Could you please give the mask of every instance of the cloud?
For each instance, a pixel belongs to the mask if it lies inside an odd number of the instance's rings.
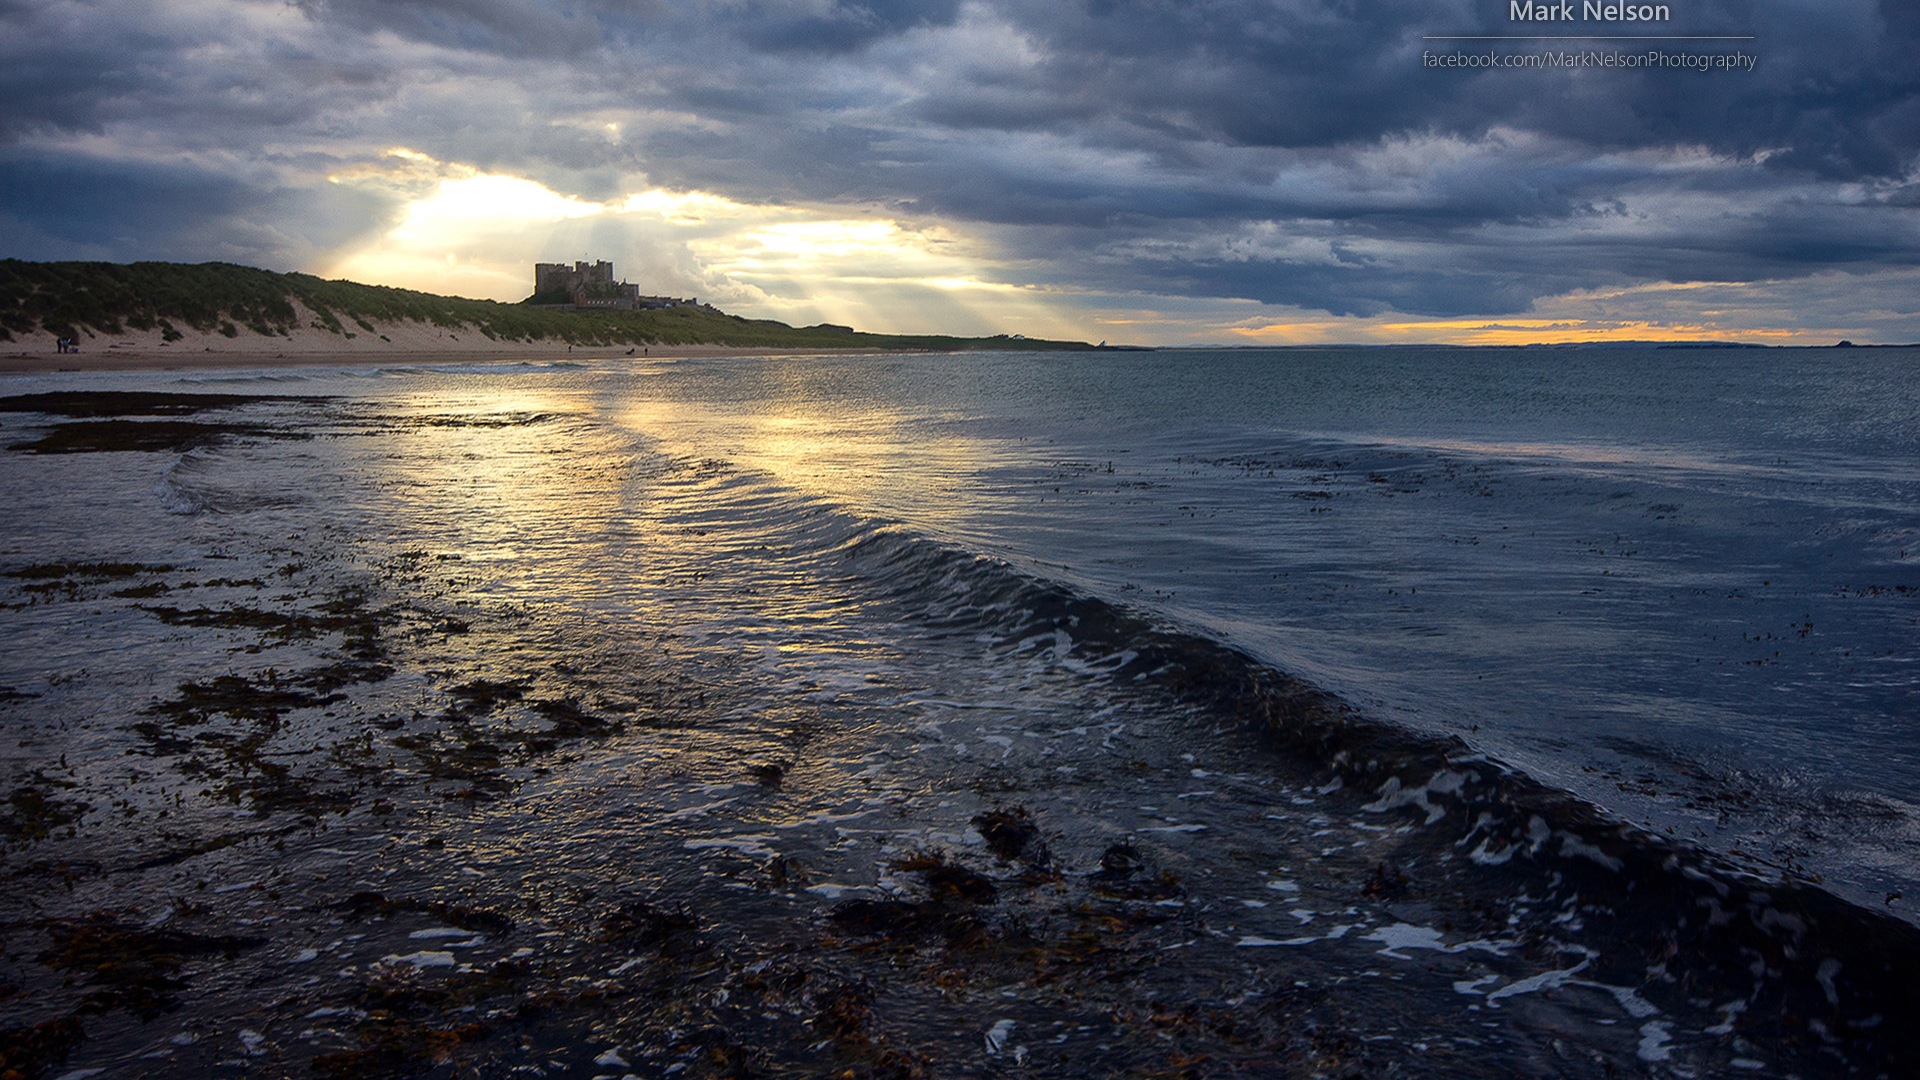
[[[386,200],[365,193],[329,189],[326,185],[288,186],[247,182],[228,173],[186,165],[94,159],[85,156],[24,154],[12,148],[0,150],[0,241],[9,257],[33,259],[87,258],[105,260],[231,261],[283,270],[302,269],[366,231],[389,208]]]
[[[1351,318],[1519,315],[1559,296],[1657,283],[1786,281],[1833,274],[1900,281],[1920,250],[1920,14],[1904,0],[1697,0],[1677,9],[1671,33],[1752,37],[1686,48],[1754,53],[1753,71],[1432,69],[1423,52],[1534,48],[1427,41],[1428,36],[1512,33],[1505,4],[1482,0],[1084,0],[703,0],[699,2],[494,0],[235,2],[61,0],[0,5],[0,195],[9,255],[189,258],[210,250],[310,267],[386,233],[419,192],[326,182],[399,146],[580,202],[608,203],[640,191],[699,192],[746,207],[792,207],[798,220],[883,220],[970,250],[969,277],[1072,312],[1078,295],[1177,301],[1224,314],[1242,301]],[[622,261],[660,258],[687,284],[745,288],[736,251],[680,242],[650,247],[620,214],[585,218],[568,236],[639,246]],[[740,299],[768,313],[823,303],[801,275],[760,274]],[[92,221],[62,189],[83,183],[101,207]],[[879,297],[881,274],[839,285]]]

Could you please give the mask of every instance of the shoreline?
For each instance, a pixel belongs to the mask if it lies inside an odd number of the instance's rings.
[[[406,319],[373,323],[367,332],[335,333],[318,327],[311,312],[296,305],[300,323],[276,335],[263,335],[247,329],[231,337],[213,331],[175,330],[175,340],[167,341],[160,330],[128,330],[115,334],[84,332],[77,352],[59,353],[51,335],[39,334],[0,343],[0,375],[170,370],[225,370],[290,367],[327,367],[609,360],[629,357],[634,360],[702,357],[877,353],[891,351],[865,346],[847,348],[738,346],[710,344],[641,344],[571,345],[565,340],[505,340],[488,337],[466,325],[445,327]]]
[[[608,347],[576,346],[571,354],[564,343],[557,346],[471,346],[425,347],[410,345],[372,349],[318,349],[255,347],[194,351],[135,347],[66,354],[37,350],[22,350],[0,354],[0,375],[188,370],[232,370],[287,367],[325,367],[486,363],[668,359],[736,356],[741,357],[828,354],[838,355],[883,354],[894,350],[742,347],[714,345],[651,345],[629,357],[624,350]]]

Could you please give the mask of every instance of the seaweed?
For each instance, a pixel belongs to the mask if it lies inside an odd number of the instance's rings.
[[[323,788],[313,779],[296,776],[288,766],[268,759],[267,746],[284,728],[287,715],[295,710],[321,708],[346,700],[344,686],[382,680],[392,673],[382,639],[385,624],[396,617],[391,610],[370,610],[363,593],[349,589],[321,604],[316,613],[271,611],[245,607],[185,609],[147,606],[142,609],[171,625],[259,630],[267,642],[299,640],[330,632],[341,632],[346,656],[299,672],[284,675],[273,669],[251,676],[232,674],[180,684],[176,697],[150,705],[145,712],[170,722],[166,725],[147,720],[129,726],[143,739],[151,755],[182,755],[207,750],[223,759],[227,769],[217,770],[201,757],[189,757],[181,766],[184,772],[217,780],[205,793],[237,803],[244,799],[258,812],[295,809],[310,817],[348,812],[356,805],[349,790]],[[181,728],[206,728],[191,738],[174,733]],[[340,754],[337,746],[334,760],[364,774]],[[223,718],[242,727],[215,724]]]
[[[82,1000],[82,1012],[101,1012],[122,1008],[148,1020],[178,1006],[178,992],[188,985],[178,974],[191,960],[216,955],[231,958],[242,951],[264,944],[264,939],[224,935],[211,938],[183,931],[145,927],[122,922],[113,913],[97,912],[80,918],[49,920],[42,924],[52,944],[36,958],[51,969],[70,972],[92,986]]]
[[[172,572],[173,566],[117,562],[69,562],[35,564],[8,572],[6,576],[28,580],[53,580],[70,578],[93,579],[119,578]]]
[[[347,1078],[401,1078],[421,1075],[423,1067],[450,1063],[466,1049],[494,1034],[498,1022],[473,1019],[474,1007],[480,1002],[514,993],[518,982],[530,973],[526,965],[503,960],[482,971],[460,973],[443,980],[426,981],[413,967],[377,965],[352,998],[362,1015],[356,1026],[360,1048],[321,1054],[312,1059],[311,1069],[317,1076]]]
[[[56,829],[74,824],[92,809],[85,800],[63,799],[52,795],[43,787],[24,785],[15,789],[0,806],[0,838],[10,843],[23,843],[47,838]],[[36,776],[44,783],[50,782],[43,776]],[[74,786],[64,782],[54,782],[66,787]]]
[[[262,723],[275,723],[289,710],[330,704],[344,699],[339,694],[317,694],[291,682],[269,675],[257,681],[233,675],[225,675],[203,682],[181,684],[178,698],[152,706],[150,712],[172,718],[177,725],[202,724],[216,714],[224,714],[238,719]]]
[[[409,913],[427,914],[449,925],[474,932],[500,936],[510,933],[515,928],[515,921],[509,916],[495,909],[457,904],[444,901],[425,901],[412,898],[393,898],[374,891],[361,891],[334,905],[332,909],[355,919],[386,918]]]
[[[583,710],[575,698],[559,699],[533,702],[534,710],[553,724],[548,734],[561,738],[604,737],[622,730],[623,725],[591,714]]]
[[[441,1064],[451,1060],[457,1048],[483,1039],[491,1031],[488,1025],[478,1022],[436,1027],[392,1015],[384,1011],[374,1013],[360,1025],[361,1049],[316,1055],[311,1061],[311,1070],[319,1077],[346,1080],[399,1080],[420,1075],[424,1065]]]
[[[84,1027],[76,1017],[68,1016],[42,1022],[34,1026],[0,1029],[0,1076],[12,1080],[17,1077],[26,1080],[43,1076],[53,1068],[65,1062],[70,1053],[85,1037]]]
[[[991,879],[950,860],[943,851],[916,851],[890,861],[892,869],[920,874],[928,895],[917,902],[900,899],[852,899],[833,906],[826,918],[840,930],[861,937],[892,939],[901,944],[911,944],[914,940],[937,932],[951,945],[978,944],[985,930],[973,911],[976,906],[994,904],[999,898],[999,890]]]
[[[934,1075],[930,1063],[917,1054],[892,1048],[879,1029],[874,1010],[875,993],[870,985],[861,982],[840,985],[817,995],[818,1010],[809,1022],[811,1028],[846,1059],[850,1059],[861,1066],[858,1070],[848,1069],[840,1074],[868,1077],[877,1080],[916,1080]]]
[[[259,630],[272,639],[287,641],[312,638],[325,633],[364,630],[367,622],[366,614],[351,607],[344,610],[323,609],[319,615],[296,611],[284,612],[238,606],[187,609],[144,605],[140,608],[168,625]]]
[[[490,712],[500,704],[521,699],[529,687],[527,683],[519,681],[495,681],[483,679],[476,679],[451,688],[448,692],[455,700],[457,708],[471,716]]]

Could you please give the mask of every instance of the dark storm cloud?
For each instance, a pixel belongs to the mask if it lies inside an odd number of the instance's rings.
[[[233,261],[279,269],[299,269],[305,261],[380,221],[386,208],[367,195],[328,184],[315,188],[281,188],[239,181],[230,176],[166,164],[125,164],[82,158],[48,158],[0,150],[0,241],[9,257],[33,259],[93,258],[106,260]]]
[[[1678,70],[1484,71],[1424,68],[1422,51],[1468,48],[1421,41],[1424,34],[1513,33],[1504,4],[1113,1],[1078,5],[998,5],[995,10],[1034,45],[1033,64],[972,67],[933,55],[919,93],[897,100],[882,119],[794,109],[793,89],[756,96],[724,61],[705,77],[729,82],[731,129],[661,134],[653,144],[667,174],[699,187],[726,184],[889,204],[915,213],[1002,225],[1004,242],[1061,277],[1141,290],[1241,297],[1349,312],[1511,312],[1552,291],[1651,280],[1738,280],[1790,276],[1833,266],[1902,265],[1919,259],[1911,217],[1882,204],[1849,205],[1844,185],[1896,183],[1913,172],[1920,149],[1920,21],[1889,5],[1684,4],[1672,33],[1751,35],[1755,41],[1658,47],[1759,54],[1756,71],[1708,73]],[[1405,248],[1325,266],[1245,256],[1222,262],[1180,245],[1187,236],[1280,222],[1309,235],[1333,234]],[[1640,229],[1595,239],[1590,219],[1605,212],[1659,214],[1667,196],[1724,198],[1734,221],[1698,213],[1649,218]],[[1108,257],[1131,237],[1160,238],[1178,257]],[[1399,140],[1426,145],[1396,163],[1368,153]],[[1674,166],[1701,153],[1721,160],[1713,169]],[[778,129],[751,124],[756,108],[783,119]],[[1509,224],[1515,231],[1496,242],[1480,234]],[[886,61],[911,62],[911,54],[874,52]]]
[[[1425,41],[1423,35],[1513,34],[1505,0],[868,0],[580,0],[303,0],[299,7],[0,3],[0,139],[10,146],[5,210],[18,237],[71,237],[128,258],[224,228],[271,204],[286,252],[377,223],[377,204],[345,226],[319,198],[328,161],[367,160],[389,144],[544,181],[563,191],[608,198],[633,179],[723,193],[742,202],[843,203],[952,222],[992,241],[1035,282],[1139,292],[1244,298],[1351,313],[1509,313],[1558,291],[1663,280],[1738,281],[1920,262],[1913,193],[1920,149],[1920,6],[1904,0],[1804,4],[1777,0],[1672,0],[1671,34],[1751,35],[1755,40],[1660,48],[1758,54],[1755,71],[1471,70],[1423,67],[1423,51],[1523,51],[1523,47]],[[48,193],[83,170],[93,191],[118,209],[94,228]]]
[[[1329,234],[1321,222],[1284,223],[1304,238],[1323,240],[1326,254],[1319,258],[1265,258],[1226,249],[1178,250],[1169,258],[1129,249],[1124,258],[1102,260],[1101,283],[1112,290],[1139,289],[1155,282],[1176,281],[1179,293],[1201,296],[1230,296],[1325,310],[1333,314],[1365,316],[1394,312],[1439,317],[1465,313],[1504,314],[1525,312],[1537,297],[1593,288],[1626,286],[1650,281],[1737,282],[1779,278],[1783,266],[1852,269],[1913,263],[1920,248],[1920,228],[1886,231],[1876,215],[1835,210],[1807,213],[1797,208],[1697,224],[1682,243],[1667,235],[1650,244],[1642,236],[1526,228],[1511,230],[1460,229],[1449,232],[1375,228],[1347,229]]]
[[[1050,97],[1067,103],[1098,99],[1113,122],[1185,132],[1198,139],[1248,146],[1309,147],[1349,144],[1412,129],[1472,135],[1499,124],[1575,139],[1607,149],[1686,140],[1738,155],[1783,145],[1820,167],[1880,176],[1906,168],[1920,144],[1920,128],[1896,122],[1911,111],[1917,87],[1917,20],[1893,4],[1680,3],[1675,23],[1646,33],[1752,35],[1753,43],[1660,44],[1660,49],[1758,50],[1763,61],[1750,78],[1692,77],[1673,71],[1586,71],[1567,79],[1535,72],[1426,69],[1417,61],[1421,51],[1512,49],[1483,42],[1423,42],[1422,36],[1595,31],[1510,23],[1505,2],[1445,5],[1426,2],[1275,3],[1270,0],[1217,0],[1195,4],[1114,0],[1084,6],[1038,7],[1028,12],[1052,52]],[[1593,48],[1604,43],[1577,42],[1555,47]]]
[[[602,40],[597,20],[568,6],[542,3],[537,0],[297,0],[297,6],[317,22],[349,27],[362,32],[375,27],[409,39],[449,49],[524,58],[547,59],[581,57],[597,50]]]
[[[747,6],[740,9],[734,23],[743,39],[756,48],[771,52],[838,53],[856,50],[879,39],[920,27],[950,24],[959,8],[958,0],[897,0],[893,2],[845,3],[836,1],[830,4],[815,6],[810,10],[781,10],[779,5]]]

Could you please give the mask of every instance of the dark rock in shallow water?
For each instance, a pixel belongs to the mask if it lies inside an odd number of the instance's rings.
[[[268,395],[187,394],[111,391],[71,391],[0,397],[0,412],[33,413],[67,417],[77,422],[57,424],[38,440],[10,445],[9,449],[42,454],[124,451],[179,451],[210,444],[234,435],[298,438],[305,436],[258,425],[170,419],[162,420],[105,419],[131,417],[177,417],[262,403],[318,404],[327,398]]]
[[[1040,867],[1050,862],[1050,853],[1040,837],[1040,831],[1031,814],[1024,806],[993,810],[975,816],[970,822],[985,840],[990,851],[1002,862],[1024,861]]]
[[[646,901],[635,900],[623,903],[601,921],[601,936],[604,941],[622,944],[630,948],[656,950],[668,955],[681,955],[698,949],[698,920],[684,908],[659,906]]]
[[[193,421],[163,420],[136,421],[115,419],[58,424],[38,440],[9,445],[15,451],[48,454],[131,451],[141,452],[180,451],[209,444],[228,435],[243,434],[271,434],[267,429],[244,425],[210,424]]]
[[[828,919],[841,930],[861,936],[888,936],[921,934],[937,922],[937,915],[924,905],[897,900],[854,899],[837,904],[829,913]]]
[[[991,904],[998,898],[998,890],[991,879],[950,860],[941,852],[920,852],[892,861],[893,869],[922,874],[932,903]]]
[[[327,401],[326,397],[273,395],[254,395],[120,391],[62,391],[0,397],[0,412],[33,412],[77,418],[128,416],[177,416],[266,402],[315,403]]]

